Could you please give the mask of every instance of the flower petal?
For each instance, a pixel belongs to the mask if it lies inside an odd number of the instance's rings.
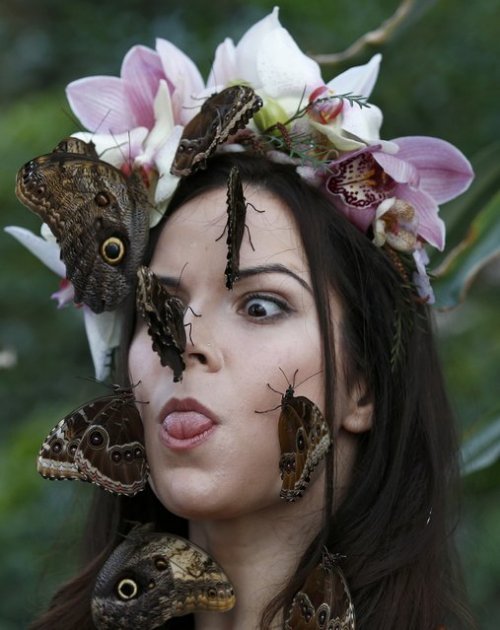
[[[369,97],[372,91],[378,76],[382,56],[376,53],[367,64],[351,67],[331,80],[327,85],[331,89],[337,94],[351,93],[354,95]]]
[[[387,154],[376,150],[372,155],[377,162],[389,176],[399,183],[408,184],[414,188],[420,187],[420,174],[416,167],[409,162],[402,159],[399,153],[395,155]]]
[[[236,50],[232,39],[226,38],[216,49],[214,61],[208,76],[207,87],[217,92],[219,86],[227,86],[229,82],[237,80],[236,59]]]
[[[66,88],[67,98],[71,108],[85,128],[93,132],[101,132],[111,134],[121,133],[134,127],[138,126],[130,109],[124,83],[120,78],[109,76],[97,76],[80,79],[72,82]]]
[[[57,275],[63,279],[66,275],[66,271],[64,263],[60,259],[60,249],[55,241],[49,241],[39,236],[24,228],[15,226],[8,226],[3,230],[15,238],[40,260],[52,271]]]
[[[117,168],[121,168],[124,163],[132,163],[136,156],[140,154],[143,150],[143,144],[148,134],[148,129],[144,127],[139,127],[121,134],[114,135],[106,134],[94,134],[87,132],[78,132],[71,135],[74,137],[79,138],[87,142],[93,142],[96,148],[96,152],[102,160],[111,164]]]
[[[439,208],[433,198],[422,190],[415,190],[406,185],[398,185],[394,194],[398,198],[403,199],[412,205],[416,212],[419,220],[418,231],[418,235],[420,236],[431,245],[443,251],[445,243],[445,226],[443,221],[438,215]]]
[[[178,183],[179,179],[177,176],[171,175],[170,170],[183,130],[183,126],[176,126],[171,132],[168,138],[156,155],[156,165],[159,173],[159,177],[155,193],[155,204],[160,204],[171,197]],[[157,217],[158,212],[153,214],[150,220],[150,227],[156,224],[161,216]]]
[[[167,140],[174,126],[172,106],[170,95],[166,81],[162,80],[159,85],[158,91],[155,98],[154,108],[155,118],[156,121],[145,142],[144,151],[137,156],[135,163],[143,166],[152,166],[156,164],[156,155],[159,150]]]
[[[111,350],[119,345],[122,325],[121,311],[110,311],[97,314],[93,313],[88,307],[84,306],[83,310],[85,327],[95,371],[95,378],[99,381],[103,381],[109,375],[111,364]]]
[[[473,180],[474,174],[471,164],[459,150],[451,144],[443,140],[437,138],[421,136],[400,137],[393,140],[399,147],[398,158],[408,161],[418,169],[420,181],[419,188],[431,195],[438,204],[451,200],[466,190]]]

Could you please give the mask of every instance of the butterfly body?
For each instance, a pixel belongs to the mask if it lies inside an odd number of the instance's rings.
[[[185,306],[181,300],[175,296],[171,295],[155,274],[148,267],[142,266],[138,270],[138,278],[136,300],[138,310],[148,327],[148,332],[152,339],[152,347],[160,357],[161,364],[170,366],[173,371],[175,383],[182,380],[182,373],[185,368],[185,364],[182,356],[186,346],[186,334],[184,323]]]
[[[239,255],[245,229],[246,211],[247,204],[244,196],[240,173],[237,167],[233,167],[230,172],[228,181],[227,198],[227,202],[228,218],[226,226],[227,236],[226,240],[228,249],[227,256],[227,262],[225,270],[226,287],[231,290],[234,282],[239,278]]]
[[[17,176],[16,193],[21,202],[41,217],[51,230],[59,244],[68,279],[72,282],[75,290],[75,302],[85,304],[96,313],[115,309],[128,295],[134,286],[136,270],[142,258],[148,237],[148,199],[146,190],[139,175],[134,172],[129,178],[109,163],[99,159],[93,144],[74,138],[67,138],[59,143],[52,153],[35,158],[21,168]]]
[[[229,137],[239,130],[244,128],[250,119],[263,106],[263,101],[249,86],[241,85],[235,85],[211,96],[204,102],[199,113],[186,125],[173,162],[171,173],[178,176],[186,176],[200,168],[205,168],[207,159],[216,150],[217,146],[224,143]]]
[[[294,388],[290,385],[282,397],[278,430],[281,454],[279,464],[282,481],[282,487],[280,493],[281,498],[291,502],[302,496],[310,481],[311,474],[331,446],[331,438],[328,426],[320,410],[312,401],[302,396],[294,397]]]
[[[285,630],[355,630],[355,616],[351,596],[344,576],[334,557],[325,550],[321,561],[308,576],[302,588],[295,596],[285,621]]]
[[[115,393],[101,397],[81,406],[63,418],[49,434],[43,444],[37,460],[37,470],[44,477],[50,479],[78,479],[93,483],[111,492],[118,494],[134,495],[143,489],[147,480],[148,469],[143,442],[143,431],[142,422],[131,390],[115,387]]]
[[[135,630],[139,628],[155,629],[171,618],[199,611],[227,611],[235,604],[233,588],[220,566],[205,552],[191,542],[174,535],[149,531],[146,525],[134,529],[112,554],[99,573],[92,597],[92,613],[94,622],[98,630]]]

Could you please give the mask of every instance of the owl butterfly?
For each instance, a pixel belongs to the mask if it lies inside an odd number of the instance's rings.
[[[304,396],[294,397],[294,385],[289,385],[281,401],[281,410],[278,426],[279,441],[281,453],[279,465],[282,482],[280,497],[291,503],[302,496],[310,481],[310,475],[331,446],[331,438],[328,426],[320,410],[311,400]]]
[[[153,341],[152,347],[160,356],[161,365],[170,366],[174,374],[174,382],[182,381],[182,373],[185,368],[185,364],[182,356],[186,346],[186,334],[183,320],[186,307],[180,299],[170,294],[164,285],[154,273],[146,266],[140,266],[137,273],[138,281],[136,295],[137,309],[148,326],[148,332]]]
[[[148,469],[143,441],[143,427],[139,412],[135,405],[132,390],[114,386],[114,393],[98,398],[79,407],[63,418],[49,434],[41,447],[37,461],[37,470],[46,479],[76,479],[91,482],[115,494],[133,495],[143,489],[148,477]]]
[[[154,533],[148,525],[135,528],[115,550],[106,562],[98,575],[92,598],[92,617],[97,630],[136,630],[141,628],[151,630],[160,627],[170,618],[195,612],[208,611],[224,612],[232,608],[235,602],[233,587],[219,565],[204,551],[192,543],[177,536],[164,533]]]
[[[293,600],[285,622],[285,630],[355,630],[355,620],[354,609],[349,590],[344,575],[335,561],[334,556],[325,550],[321,561],[307,578],[302,588],[295,596]]]
[[[263,105],[263,101],[250,87],[243,85],[235,85],[211,96],[204,102],[198,114],[186,125],[174,158],[171,173],[178,176],[186,176],[195,171],[206,166],[206,161],[214,152],[219,144],[223,144],[231,135],[244,128],[251,118]]]
[[[219,240],[227,230],[227,262],[225,270],[226,286],[229,290],[232,289],[234,281],[238,279],[239,275],[239,255],[245,228],[246,214],[247,203],[243,193],[243,189],[239,168],[235,166],[231,168],[228,180],[227,197],[227,209],[228,219],[222,235],[215,240]],[[253,244],[249,233],[250,244],[253,250]],[[258,210],[254,208],[258,212],[264,212]]]
[[[61,248],[61,258],[66,267],[66,273],[75,290],[75,302],[85,304],[96,313],[114,309],[128,296],[135,284],[136,270],[142,258],[148,235],[148,199],[146,189],[138,173],[134,173],[129,177],[110,164],[99,159],[93,144],[70,137],[61,141],[52,153],[35,158],[23,166],[17,174],[16,193],[21,202],[41,217],[55,236]]]

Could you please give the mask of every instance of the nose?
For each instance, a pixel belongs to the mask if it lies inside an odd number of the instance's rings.
[[[221,369],[223,362],[223,354],[220,345],[217,341],[217,337],[214,333],[214,323],[210,322],[208,316],[202,315],[195,316],[194,312],[191,316],[186,315],[187,320],[185,324],[187,328],[185,356],[186,369],[199,365],[203,366],[208,371],[215,372]]]

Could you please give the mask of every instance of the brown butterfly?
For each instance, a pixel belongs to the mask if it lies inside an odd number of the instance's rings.
[[[128,177],[110,164],[99,159],[93,144],[70,137],[61,141],[52,153],[35,158],[21,168],[17,175],[16,193],[21,202],[41,217],[46,222],[60,245],[62,260],[66,267],[66,272],[75,289],[75,302],[85,304],[96,313],[115,309],[128,295],[135,285],[136,271],[144,252],[148,236],[148,199],[146,189],[138,172]]]
[[[239,278],[239,256],[245,228],[249,228],[245,225],[247,203],[243,193],[243,188],[240,173],[238,167],[233,166],[229,174],[227,192],[227,209],[228,219],[223,232],[217,240],[219,240],[227,230],[227,237],[226,241],[228,247],[227,262],[225,270],[226,286],[229,290],[233,288],[233,283]],[[254,249],[252,241],[249,232],[250,246]],[[254,208],[258,212],[264,212],[258,210]]]
[[[207,159],[216,150],[217,146],[226,142],[229,136],[244,128],[253,115],[263,106],[263,101],[250,87],[243,85],[235,85],[211,96],[203,104],[200,111],[185,127],[176,153],[173,162],[171,173],[178,176],[186,176],[200,168],[205,168]]]
[[[98,575],[92,598],[92,617],[97,630],[136,630],[140,628],[152,630],[161,626],[170,618],[195,612],[208,611],[224,612],[232,608],[235,602],[233,587],[219,565],[203,550],[185,539],[169,534],[152,532],[150,525],[136,527],[115,550],[106,562]]]
[[[321,561],[307,578],[302,588],[294,597],[285,622],[285,630],[355,630],[355,616],[351,596],[344,576],[333,555],[324,549]]]
[[[281,454],[279,464],[282,481],[280,497],[291,502],[302,496],[310,481],[310,475],[331,446],[331,438],[328,426],[320,410],[311,400],[304,396],[294,397],[294,385],[289,385],[281,400],[281,413],[279,418],[278,429]]]
[[[148,475],[148,467],[145,454],[142,422],[136,406],[132,390],[114,386],[114,393],[98,398],[79,407],[63,418],[50,433],[45,440],[38,455],[37,470],[43,477],[51,479],[78,479],[90,482],[116,494],[134,495],[144,488]]]
[[[160,356],[161,365],[170,366],[173,371],[175,383],[182,380],[182,373],[185,368],[185,364],[182,356],[186,346],[186,333],[183,320],[186,307],[180,299],[170,294],[164,285],[154,273],[147,266],[140,266],[137,273],[138,279],[136,297],[137,309],[147,324],[149,334],[153,341],[152,347]]]

